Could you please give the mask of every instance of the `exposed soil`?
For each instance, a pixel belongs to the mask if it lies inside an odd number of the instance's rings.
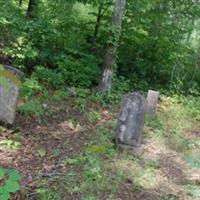
[[[170,157],[169,155],[163,155],[161,159],[160,160],[160,166],[162,170],[166,177],[172,181],[173,182],[177,184],[183,184],[185,180],[186,176],[184,172],[185,171],[183,167],[182,163],[178,162],[174,159],[174,156]]]

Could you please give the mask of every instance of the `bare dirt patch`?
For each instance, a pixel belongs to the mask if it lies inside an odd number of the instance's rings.
[[[172,154],[172,157],[168,155],[166,157],[163,155],[159,162],[161,169],[168,179],[169,179],[173,182],[177,184],[181,184],[185,182],[186,176],[184,171],[185,171],[184,167],[179,159],[179,163],[176,158],[175,160],[176,156],[175,158]]]

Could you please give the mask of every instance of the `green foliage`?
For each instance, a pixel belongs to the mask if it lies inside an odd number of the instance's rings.
[[[183,188],[184,192],[190,196],[192,196],[194,198],[199,198],[200,196],[200,190],[198,186],[194,185],[187,185],[183,186]]]
[[[92,93],[91,97],[90,95],[91,100],[96,101],[104,105],[105,106],[109,106],[109,105],[113,106],[114,105],[119,104],[124,94],[125,95],[129,90],[130,92],[130,81],[125,79],[124,77],[118,77],[120,78],[115,78],[113,81],[113,86],[110,92],[106,93],[105,94],[100,92]]]
[[[52,95],[50,99],[51,101],[60,102],[68,96],[69,96],[69,93],[67,91],[63,90],[59,90],[55,91],[55,92],[53,96]]]
[[[127,10],[127,14],[124,23],[124,27],[123,36],[119,52],[119,59],[121,64],[120,69],[121,74],[131,79],[131,81],[135,82],[132,76],[135,75],[137,79],[144,81],[149,85],[158,87],[162,86],[167,87],[171,84],[176,87],[176,91],[188,90],[188,81],[192,80],[192,74],[196,71],[195,79],[196,81],[200,70],[194,70],[195,62],[195,58],[199,53],[198,49],[195,50],[191,45],[191,41],[186,41],[185,39],[188,35],[191,36],[196,28],[191,23],[187,23],[192,19],[192,15],[200,15],[199,9],[196,10],[196,5],[186,0],[182,5],[179,0],[175,2],[171,1],[164,2],[160,1],[144,1],[136,0],[138,1],[128,3]],[[178,16],[183,16],[182,20],[178,22],[174,19]],[[191,13],[192,8],[196,13]]]
[[[41,66],[37,66],[32,76],[36,79],[41,83],[46,86],[51,87],[58,88],[60,86],[64,85],[66,79],[62,73],[61,72],[57,72],[54,70],[50,70],[52,69],[45,68]]]
[[[199,108],[200,104],[199,99],[200,98],[191,96],[185,97],[182,96],[182,101],[183,103],[186,107],[185,113],[186,112],[190,115],[192,119],[196,120],[198,122],[200,119],[200,106]]]
[[[116,102],[120,97],[119,91],[123,88],[123,91],[131,90],[148,90],[150,86],[156,88],[166,88],[177,93],[199,95],[200,76],[199,67],[199,31],[198,29],[199,23],[198,19],[200,15],[199,2],[187,0],[183,2],[179,0],[175,2],[171,0],[163,2],[162,0],[157,1],[151,0],[147,2],[143,0],[129,1],[127,3],[122,30],[118,26],[111,31],[110,22],[114,2],[108,0],[68,1],[60,0],[58,5],[51,0],[41,2],[36,6],[37,10],[33,21],[25,16],[27,5],[27,1],[23,2],[23,6],[19,6],[17,1],[0,2],[0,46],[1,60],[6,63],[12,63],[12,65],[22,69],[29,74],[32,73],[31,79],[38,81],[41,84],[49,87],[59,89],[64,86],[89,87],[98,85],[100,81],[100,67],[103,61],[105,45],[109,42],[116,47],[120,30],[122,35],[119,45],[119,53],[114,74],[115,78],[113,86],[116,93],[109,96],[106,102]],[[128,85],[125,90],[122,84],[126,81]],[[120,77],[124,77],[122,82]],[[0,82],[4,82],[0,77]]]
[[[37,192],[37,196],[39,200],[61,200],[60,194],[55,191],[48,189],[38,189]]]
[[[18,182],[21,178],[20,174],[16,171],[12,169],[2,168],[0,168],[0,199],[3,200],[9,200],[11,196],[11,194],[17,192],[19,189],[20,191],[20,186]]]
[[[101,115],[97,112],[94,111],[90,112],[87,114],[88,118],[91,123],[95,123],[100,120],[101,120]]]
[[[89,196],[82,198],[82,200],[98,200],[97,197],[93,196]]]
[[[64,161],[65,166],[66,165],[70,165],[79,164],[80,158],[66,158]]]
[[[200,115],[199,110],[199,97],[197,97],[187,96],[189,97],[179,96],[176,95],[171,97],[161,96],[162,107],[160,107],[160,112],[152,119],[147,119],[145,124],[149,131],[152,131],[157,136],[154,140],[158,140],[164,137],[165,139],[165,143],[169,145],[173,149],[183,151],[194,148],[199,146],[198,140],[192,140],[185,137],[185,132],[186,134],[188,130],[192,130],[194,125],[192,124],[197,124]]]
[[[14,150],[18,148],[19,148],[20,144],[20,142],[12,140],[6,139],[2,140],[0,142],[0,150],[1,148],[6,149],[4,148]]]
[[[47,153],[45,149],[38,149],[37,152],[38,153],[40,157],[44,157]]]
[[[155,160],[147,160],[146,163],[146,167],[149,168],[155,169],[160,167],[159,166],[159,165],[157,161]]]
[[[184,155],[184,158],[188,164],[192,167],[196,168],[200,168],[200,156],[198,154],[192,153],[188,153]]]
[[[83,58],[77,59],[70,58],[70,57],[58,62],[58,72],[62,74],[63,78],[68,85],[74,86],[87,87],[92,85],[93,84],[97,83],[98,79],[100,73],[99,72],[98,63],[95,57],[91,55],[87,55],[87,56]]]
[[[87,158],[88,162],[89,165],[86,165],[84,171],[85,169],[84,175],[84,179],[88,181],[89,180],[94,180],[98,182],[102,180],[103,178],[103,176],[99,161],[99,160],[92,157],[89,157]]]
[[[27,97],[33,96],[39,94],[42,90],[43,89],[41,85],[39,83],[37,79],[32,78],[28,78],[24,81],[21,91],[21,93],[24,98],[29,98]]]
[[[87,98],[89,94],[90,96],[90,90],[82,88],[76,88],[75,92],[77,97],[75,101],[76,105],[76,107],[82,111],[84,111],[87,103]]]
[[[94,153],[98,153],[96,154],[101,153],[99,154],[103,153],[106,153],[107,149],[107,146],[105,145],[91,145],[88,149],[89,152]]]
[[[24,115],[27,116],[31,116],[40,117],[45,115],[45,111],[41,101],[40,99],[34,99],[29,101],[28,101],[23,104],[19,107],[19,112]]]
[[[87,98],[88,96],[89,94],[90,96],[90,90],[89,89],[81,88],[76,88],[76,94],[78,98]]]
[[[76,104],[76,108],[77,108],[81,111],[85,111],[86,106],[87,102],[87,100],[83,98],[78,98],[75,100]]]

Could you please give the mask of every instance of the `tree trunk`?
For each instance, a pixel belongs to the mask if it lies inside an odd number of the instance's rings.
[[[97,36],[99,31],[101,21],[102,15],[103,3],[100,3],[98,10],[98,12],[96,22],[94,33],[93,38],[93,43],[96,43]]]
[[[109,41],[106,48],[104,60],[102,78],[100,88],[101,92],[103,92],[103,93],[110,90],[111,88],[112,82],[113,66],[116,62],[117,50],[119,40],[121,33],[121,28],[123,17],[124,12],[126,3],[126,0],[116,0],[114,8],[114,10],[112,18],[112,24],[110,36]]]
[[[19,0],[19,6],[22,6],[22,0]]]
[[[36,11],[38,3],[38,0],[29,0],[28,8],[27,11],[27,15],[26,13],[27,17],[32,18],[36,17]]]

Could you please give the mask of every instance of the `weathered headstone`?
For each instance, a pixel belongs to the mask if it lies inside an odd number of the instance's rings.
[[[149,90],[148,92],[147,99],[147,104],[146,113],[148,117],[153,117],[155,115],[156,109],[158,103],[159,93],[158,91]]]
[[[13,124],[15,117],[17,103],[17,99],[19,94],[20,82],[21,76],[22,78],[22,73],[18,70],[17,70],[12,67],[8,66],[4,66],[0,65],[0,80],[1,78],[0,85],[0,121],[3,122],[10,124]]]
[[[118,120],[118,125],[116,137],[116,142],[118,146],[122,148],[135,155],[141,155],[143,151],[143,147],[142,147],[141,143],[143,136],[144,119],[145,115],[146,105],[146,101],[144,97],[140,94],[135,92],[127,95],[123,98],[122,102],[121,109]]]

